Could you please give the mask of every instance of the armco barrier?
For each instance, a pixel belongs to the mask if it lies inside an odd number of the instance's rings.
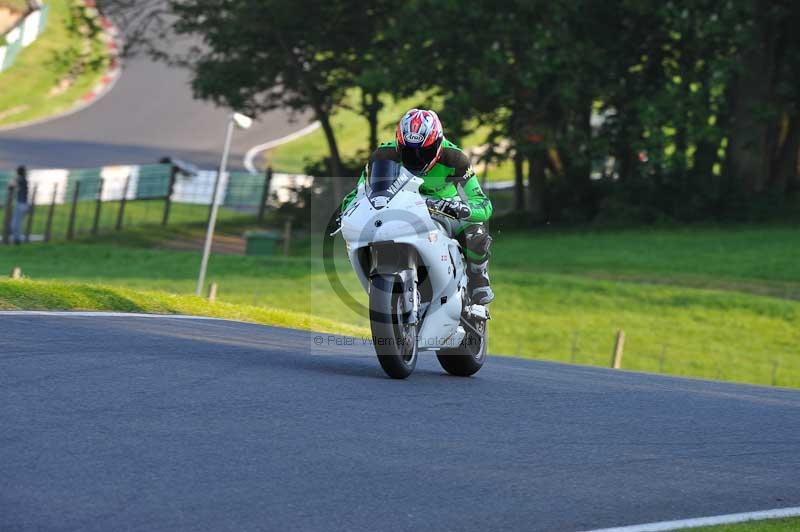
[[[0,47],[0,73],[13,65],[20,51],[35,41],[45,28],[50,7],[46,4],[39,9],[32,11],[4,36],[6,44]]]
[[[217,172],[205,170],[186,175],[170,164],[149,165],[128,165],[76,170],[58,169],[33,169],[28,171],[29,202],[33,207],[32,234],[56,238],[71,238],[78,234],[138,225],[195,222],[203,222],[207,219]],[[270,172],[265,175],[254,175],[242,172],[232,172],[223,177],[218,202],[223,208],[222,216],[234,217],[256,215],[260,218],[264,212],[263,205],[274,199],[279,204],[295,199],[296,189],[311,186],[312,177]],[[14,172],[0,172],[0,211],[5,204]]]

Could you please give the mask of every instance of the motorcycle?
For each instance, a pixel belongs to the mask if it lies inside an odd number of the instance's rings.
[[[345,242],[349,260],[360,282],[369,296],[369,313],[373,343],[381,367],[391,378],[402,379],[408,377],[415,368],[420,351],[435,351],[440,365],[451,375],[471,376],[484,365],[487,351],[487,323],[490,318],[487,307],[470,303],[464,256],[458,241],[448,236],[446,214],[436,210],[418,191],[424,181],[395,161],[373,161],[369,176],[359,187],[356,197],[341,216],[340,229]]]

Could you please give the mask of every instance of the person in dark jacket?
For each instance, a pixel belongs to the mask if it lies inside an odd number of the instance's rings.
[[[28,189],[27,170],[25,166],[19,166],[17,170],[16,187],[16,208],[14,209],[11,227],[14,243],[19,245],[22,241],[22,230],[24,218],[29,211],[28,196]]]

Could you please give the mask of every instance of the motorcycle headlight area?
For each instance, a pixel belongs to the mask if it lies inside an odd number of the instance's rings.
[[[386,196],[380,195],[382,196],[377,196],[369,199],[374,208],[380,209],[386,206],[390,199]]]

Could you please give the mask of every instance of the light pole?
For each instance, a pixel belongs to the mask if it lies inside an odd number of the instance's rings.
[[[201,296],[204,285],[216,221],[218,210],[218,201],[220,184],[226,171],[234,127],[236,126],[242,129],[248,129],[252,124],[252,118],[239,113],[234,113],[229,117],[223,152],[218,173],[216,178],[212,196],[212,205],[206,235],[198,280],[196,290],[196,295]]]

